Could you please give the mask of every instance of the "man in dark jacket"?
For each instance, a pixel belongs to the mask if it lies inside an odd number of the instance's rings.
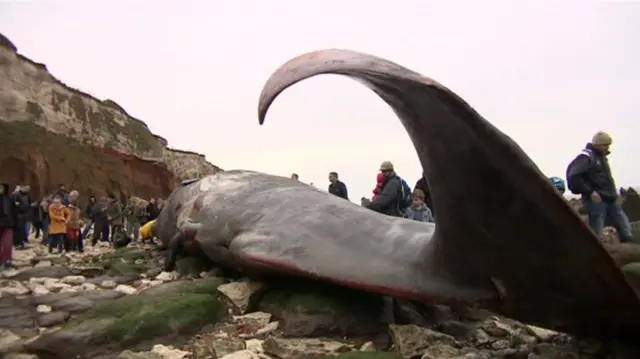
[[[96,197],[94,196],[90,196],[89,201],[85,209],[85,213],[84,214],[88,221],[82,232],[82,239],[87,238],[88,233],[91,229],[95,222],[93,209],[96,204]]]
[[[12,264],[13,246],[13,233],[15,226],[16,215],[15,210],[15,204],[9,192],[9,185],[3,182],[0,186],[0,269],[6,269],[11,268]]]
[[[381,190],[377,197],[366,207],[380,213],[392,216],[401,217],[402,215],[400,209],[400,200],[402,189],[402,184],[400,179],[395,173],[393,165],[390,161],[384,161],[380,167],[380,171],[383,175],[384,179]]]
[[[630,241],[632,237],[631,228],[627,217],[622,208],[621,203],[622,199],[619,195],[611,172],[607,158],[612,140],[611,136],[604,132],[598,132],[593,137],[591,143],[587,144],[585,149],[572,161],[567,170],[567,180],[570,190],[575,194],[580,194],[588,214],[589,226],[598,236],[602,237],[606,220],[609,219],[616,229],[622,242]]]
[[[30,207],[31,201],[28,193],[29,189],[27,185],[24,187],[20,187],[12,196],[15,205],[16,215],[16,220],[13,235],[13,243],[16,248],[24,249],[27,241],[27,229],[30,213]]]
[[[146,208],[147,220],[147,221],[151,221],[157,219],[158,215],[159,215],[160,211],[157,205],[155,198],[150,198],[149,202]]]
[[[102,197],[92,208],[92,217],[94,221],[94,230],[92,238],[92,245],[96,245],[99,238],[102,241],[109,242],[109,237],[110,233],[108,209],[109,201],[106,197]]]
[[[349,200],[346,186],[343,182],[339,181],[337,172],[329,172],[329,178],[330,184],[328,188],[328,192],[344,199]]]
[[[426,180],[423,175],[423,177],[422,178],[418,180],[415,186],[414,190],[419,189],[424,193],[425,197],[424,202],[429,209],[430,209],[433,216],[435,219],[435,212],[431,196],[430,189]]]

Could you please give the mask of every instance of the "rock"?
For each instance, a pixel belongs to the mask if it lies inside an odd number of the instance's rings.
[[[240,351],[245,349],[245,345],[244,341],[236,339],[215,339],[210,344],[211,352],[216,358],[220,358],[227,355],[235,352]]]
[[[16,280],[5,280],[0,282],[0,294],[5,295],[18,296],[25,295],[30,293],[30,289],[26,287],[20,282]]]
[[[118,292],[122,293],[126,295],[132,295],[136,293],[137,291],[137,289],[131,286],[120,284],[122,285],[118,285],[114,290]]]
[[[38,359],[38,356],[36,355],[24,353],[10,353],[8,354],[7,354],[2,358],[7,359]]]
[[[246,341],[245,342],[245,346],[246,350],[248,350],[258,354],[264,353],[264,350],[262,346],[263,341],[258,339],[250,339]]]
[[[288,339],[272,337],[268,337],[263,343],[264,353],[268,355],[282,359],[286,359],[309,358],[315,356],[332,356],[352,350],[349,346],[340,342],[329,340],[323,340],[314,338],[304,339]]]
[[[262,311],[270,313],[279,321],[279,327],[285,337],[351,336],[361,336],[382,333],[386,331],[386,324],[383,316],[385,305],[381,297],[363,292],[316,282],[291,280],[286,282],[270,284],[259,301],[258,308]]]
[[[93,284],[94,283],[85,282],[80,285],[80,289],[84,291],[98,290],[99,289],[97,285]]]
[[[367,352],[376,351],[375,345],[373,342],[369,341],[364,343],[363,343],[360,348],[359,351]]]
[[[421,359],[448,359],[459,358],[460,350],[449,345],[443,344],[435,344],[429,346],[422,355]]]
[[[31,298],[31,302],[35,305],[43,304],[47,304],[57,311],[64,311],[72,313],[81,312],[90,309],[98,303],[107,300],[121,297],[124,294],[111,290],[103,290],[101,291],[73,292],[63,293],[55,293]]]
[[[256,331],[256,335],[262,335],[271,333],[277,330],[279,326],[279,322],[275,321],[276,322],[271,322],[267,324],[261,328]]]
[[[37,323],[39,327],[49,327],[58,325],[62,324],[67,321],[70,317],[70,313],[66,312],[58,311],[53,312],[40,315],[37,319]]]
[[[231,305],[235,313],[240,314],[245,314],[249,310],[251,305],[255,302],[260,293],[264,288],[264,284],[259,282],[247,281],[242,281],[240,282],[233,282],[220,285],[217,289],[226,299]]]
[[[0,329],[0,354],[7,353],[13,349],[22,339],[9,330],[5,329]]]
[[[33,277],[61,278],[68,276],[73,274],[70,268],[60,266],[55,266],[51,267],[37,267],[27,268],[19,271],[16,275],[12,277],[13,280],[26,281]]]
[[[0,328],[9,329],[20,329],[33,328],[35,324],[35,312],[30,304],[27,300],[18,299],[11,296],[0,298]]]
[[[161,355],[156,353],[150,352],[133,352],[129,350],[126,350],[121,353],[116,359],[163,359]]]
[[[258,311],[259,312],[254,312],[246,314],[242,316],[233,316],[233,320],[236,322],[250,323],[259,326],[264,326],[268,324],[271,320],[272,314],[264,312]]]
[[[222,357],[218,357],[218,358],[223,359],[259,359],[260,357],[255,353],[251,351],[247,350],[242,350],[232,353],[228,354]]]
[[[41,284],[35,283],[31,283],[31,282],[26,285],[34,296],[39,296],[43,295],[50,294],[50,291]]]
[[[402,357],[408,359],[421,356],[429,347],[436,344],[445,345],[453,347],[460,347],[454,337],[425,328],[419,327],[415,325],[400,325],[390,324],[389,329],[391,339],[395,347],[395,351]]]
[[[559,333],[552,330],[547,329],[530,325],[526,325],[526,327],[529,333],[537,338],[542,341],[548,341],[555,337],[559,335]]]
[[[62,283],[72,285],[79,285],[84,283],[86,279],[84,276],[76,275],[71,275],[63,278],[61,280]]]
[[[52,311],[52,309],[50,306],[43,304],[41,304],[36,307],[36,311],[39,313],[48,313]]]
[[[118,284],[115,281],[111,280],[105,280],[100,283],[100,287],[107,289],[111,289],[116,288]]]
[[[180,275],[176,272],[165,272],[163,271],[155,277],[156,280],[165,281],[169,281],[176,280],[179,276]]]
[[[155,344],[150,352],[154,353],[159,354],[162,359],[182,359],[191,354],[190,352],[184,351],[170,347],[165,346],[160,344]]]
[[[216,323],[224,313],[215,293],[218,282],[205,279],[197,279],[176,287],[181,291],[167,292],[160,296],[146,295],[144,291],[137,295],[125,296],[112,290],[122,297],[112,300],[99,302],[93,305],[90,310],[70,320],[59,330],[45,332],[27,345],[29,352],[36,353],[44,351],[55,357],[95,357],[126,339],[127,346],[132,347],[141,342],[164,336],[172,336],[194,332],[209,323]],[[80,292],[83,296],[73,299],[83,299],[108,290]],[[55,303],[51,306],[56,309]]]
[[[38,261],[38,263],[33,267],[50,267],[52,266],[52,262],[48,260],[40,260],[42,261]]]

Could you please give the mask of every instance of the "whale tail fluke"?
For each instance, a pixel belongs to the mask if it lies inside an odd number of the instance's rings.
[[[263,123],[269,106],[280,93],[293,84],[318,74],[341,74],[357,80],[371,89],[393,108],[407,131],[415,147],[430,187],[438,216],[435,236],[425,249],[425,274],[463,287],[495,290],[497,300],[490,304],[492,310],[519,320],[576,334],[595,336],[637,337],[640,333],[640,302],[621,272],[594,234],[588,229],[532,161],[516,143],[484,119],[462,99],[439,83],[387,60],[354,51],[333,49],[313,52],[294,58],[279,68],[265,84],[259,103],[259,122]]]

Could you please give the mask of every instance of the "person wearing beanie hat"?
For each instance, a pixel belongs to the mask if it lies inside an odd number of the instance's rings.
[[[402,183],[400,179],[395,173],[393,164],[389,161],[383,161],[379,167],[380,172],[383,176],[383,182],[380,191],[375,199],[366,207],[380,213],[398,217],[402,216],[400,209],[400,194],[402,190]]]
[[[610,147],[612,143],[612,137],[606,132],[598,131],[577,157],[568,165],[566,178],[569,190],[573,193],[581,195],[588,217],[589,226],[595,234],[602,238],[604,233],[604,227],[608,220],[613,224],[619,235],[621,242],[626,242],[632,239],[631,227],[627,216],[623,210],[615,182],[613,178],[607,157],[610,153]]]

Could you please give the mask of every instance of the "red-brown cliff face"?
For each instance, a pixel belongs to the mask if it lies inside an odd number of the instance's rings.
[[[6,182],[12,185],[29,184],[35,197],[51,193],[60,183],[80,191],[83,197],[91,195],[99,196],[111,192],[122,197],[134,195],[146,198],[167,196],[181,179],[215,173],[219,168],[207,162],[201,154],[168,149],[166,140],[152,133],[144,123],[132,117],[114,101],[108,100],[102,101],[82,92],[67,86],[52,76],[43,64],[37,63],[18,53],[14,44],[0,33],[0,151],[0,182]]]

